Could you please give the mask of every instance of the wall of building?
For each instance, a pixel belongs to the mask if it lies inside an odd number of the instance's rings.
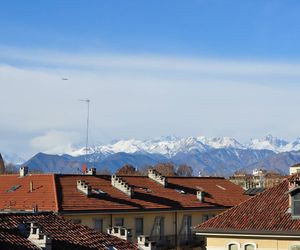
[[[186,215],[190,215],[192,219],[192,226],[198,225],[203,222],[208,215],[215,215],[225,210],[214,210],[190,211],[172,211],[160,212],[162,211],[154,212],[129,212],[125,213],[103,214],[83,214],[63,215],[68,219],[69,219],[87,226],[91,228],[95,227],[94,219],[102,219],[103,223],[103,229],[104,231],[111,226],[111,220],[114,227],[115,223],[115,218],[124,218],[124,226],[128,229],[132,229],[132,233],[134,238],[136,238],[135,231],[135,218],[143,218],[144,223],[144,235],[150,235],[154,224],[155,218],[159,216],[164,217],[164,235],[175,235],[175,227],[176,215],[177,217],[177,235],[181,228],[183,221],[183,217]]]
[[[299,240],[291,239],[279,239],[273,238],[275,239],[261,238],[255,238],[247,237],[249,238],[231,237],[210,237],[210,236],[206,238],[207,244],[207,250],[228,250],[228,245],[231,243],[237,243],[239,246],[239,250],[244,250],[244,246],[249,243],[253,243],[256,248],[256,250],[289,250],[291,246],[295,245],[296,244],[300,246],[300,238]]]

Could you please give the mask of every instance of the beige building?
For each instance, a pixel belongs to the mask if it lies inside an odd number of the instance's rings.
[[[196,234],[200,236],[205,236],[206,240],[206,249],[209,250],[300,250],[300,176],[296,174],[284,179],[280,184],[261,193],[233,208],[224,212],[216,217],[195,227]]]

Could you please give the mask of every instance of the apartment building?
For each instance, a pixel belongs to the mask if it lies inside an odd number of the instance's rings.
[[[226,211],[214,218],[195,227],[195,230],[197,235],[206,237],[206,250],[296,250],[300,249],[300,175],[297,173],[288,177],[275,187],[268,189],[235,207]]]
[[[108,232],[121,238],[136,242],[138,236],[143,235],[143,240],[154,242],[159,246],[169,245],[170,248],[179,245],[197,246],[201,243],[198,238],[193,236],[191,227],[197,225],[234,206],[246,200],[248,196],[243,194],[244,190],[239,186],[221,177],[164,177],[154,170],[150,170],[147,176],[122,176],[96,175],[95,169],[88,169],[84,175],[36,174],[29,174],[27,168],[22,167],[19,175],[0,175],[0,210],[7,211],[31,210],[38,211],[53,211],[71,220],[75,223],[84,225],[102,232]]]

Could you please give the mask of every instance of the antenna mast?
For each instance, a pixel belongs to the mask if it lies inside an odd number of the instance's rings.
[[[90,100],[88,99],[82,99],[84,100],[79,100],[87,103],[87,114],[86,129],[86,145],[85,150],[86,162],[87,160],[88,149],[89,135],[89,112]]]

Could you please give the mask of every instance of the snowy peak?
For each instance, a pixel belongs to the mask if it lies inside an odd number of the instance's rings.
[[[198,139],[200,141],[204,144],[210,146],[210,147],[219,149],[220,148],[232,148],[245,149],[245,146],[244,146],[236,140],[234,138],[228,137],[211,137],[199,136]]]
[[[280,139],[269,134],[265,137],[261,139],[251,139],[250,143],[248,145],[249,148],[254,149],[266,149],[271,150],[275,152],[283,152],[285,151],[285,147],[289,144],[288,142],[282,139]]]
[[[230,137],[206,137],[204,136],[180,138],[175,136],[159,137],[153,139],[143,140],[138,140],[132,139],[115,141],[112,143],[87,149],[89,154],[100,153],[104,155],[108,155],[121,152],[130,153],[130,154],[139,152],[163,155],[167,157],[172,157],[180,152],[185,152],[185,153],[193,151],[206,152],[213,149],[229,149],[270,150],[277,153],[282,152],[286,152],[300,150],[300,138],[298,138],[292,142],[288,142],[282,139],[277,138],[270,135],[268,135],[260,139],[252,139],[248,144],[242,144],[235,139]],[[86,153],[85,148],[82,148],[68,153],[73,156],[79,156]]]

